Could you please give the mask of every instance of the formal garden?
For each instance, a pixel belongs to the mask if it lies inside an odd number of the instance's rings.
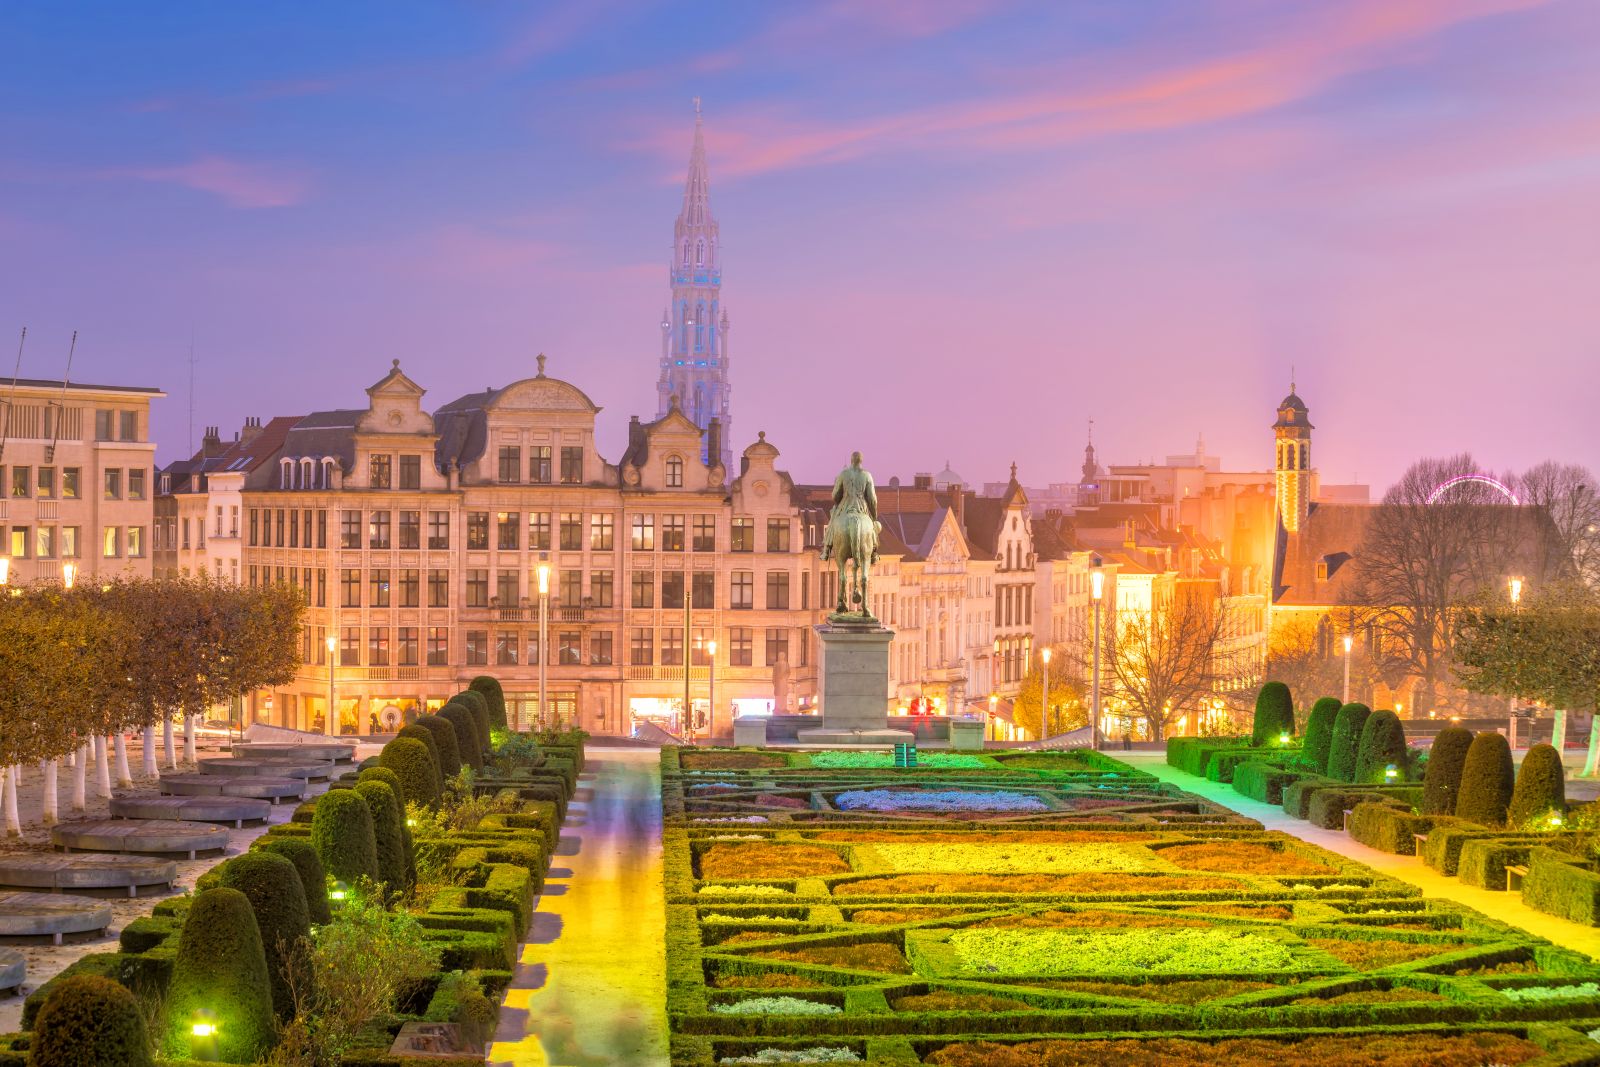
[[[1346,829],[1354,840],[1385,852],[1416,856],[1429,867],[1482,889],[1516,892],[1535,909],[1590,926],[1600,924],[1600,804],[1568,804],[1561,755],[1549,744],[1532,745],[1518,767],[1504,735],[1446,726],[1425,750],[1408,746],[1403,723],[1393,712],[1323,697],[1308,710],[1299,733],[1287,690],[1273,682],[1260,691],[1252,735],[1226,738],[1175,738],[1168,742],[1167,762],[1180,770],[1231,786],[1243,797],[1281,806],[1286,813],[1324,829]]]
[[[846,1063],[1004,1067],[1116,1064],[1372,1064],[1459,1067],[1600,1063],[1600,964],[1455,903],[1423,899],[1415,888],[1161,782],[1099,753],[1051,752],[919,755],[917,768],[898,769],[856,754],[667,749],[662,752],[669,1021],[673,1064]],[[1279,766],[1294,737],[1292,718],[1259,745],[1233,743]],[[1384,758],[1366,802],[1397,812],[1394,785]]]
[[[496,679],[481,676],[436,714],[423,717],[261,836],[243,853],[223,860],[199,878],[193,893],[167,897],[121,930],[117,951],[87,954],[27,996],[20,1033],[0,1036],[0,1067],[217,1062],[305,1067],[395,1065],[422,1054],[435,1064],[481,1062],[584,760],[582,732],[536,736],[507,732],[504,698]]]

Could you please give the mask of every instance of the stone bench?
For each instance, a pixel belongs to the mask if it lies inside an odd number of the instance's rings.
[[[328,779],[333,773],[334,766],[330,761],[226,758],[200,760],[197,765],[200,774],[225,775],[236,777],[290,777],[315,781]]]
[[[129,897],[136,897],[141,887],[170,888],[177,876],[177,864],[171,861],[116,855],[59,855],[32,853],[20,853],[0,856],[0,886],[15,888],[46,889],[57,891],[87,891],[125,888]]]
[[[353,762],[356,749],[355,744],[334,742],[319,743],[253,742],[242,742],[233,744],[231,751],[235,756],[257,759],[283,759],[297,761],[323,760],[341,763]]]
[[[0,992],[13,994],[21,988],[25,981],[26,969],[25,959],[22,954],[11,949],[0,948]]]
[[[24,892],[0,892],[0,937],[51,937],[54,944],[60,945],[65,934],[103,933],[113,921],[110,907],[59,894]]]
[[[51,838],[55,846],[69,853],[74,850],[94,852],[164,854],[185,854],[192,860],[201,852],[224,851],[229,843],[229,831],[224,827],[200,822],[165,820],[132,821],[128,820],[105,820],[61,824],[52,829]]]
[[[1506,883],[1505,888],[1507,892],[1520,892],[1524,880],[1528,874],[1530,868],[1526,865],[1508,865],[1505,867]]]
[[[308,784],[304,778],[261,776],[234,776],[223,774],[162,774],[159,787],[163,794],[182,796],[221,796],[268,800],[274,804],[287,800],[302,800]]]
[[[116,819],[143,820],[187,820],[206,823],[227,823],[241,829],[246,822],[266,821],[270,815],[271,803],[265,800],[223,796],[145,796],[141,797],[114,797],[109,803],[110,815]]]

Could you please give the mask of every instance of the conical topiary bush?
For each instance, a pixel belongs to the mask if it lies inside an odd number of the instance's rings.
[[[373,822],[379,871],[379,880],[384,883],[390,896],[397,896],[405,891],[409,884],[408,871],[411,865],[407,851],[403,807],[390,785],[380,781],[370,780],[357,783],[355,790],[367,803]]]
[[[446,720],[435,714],[420,716],[414,724],[430,731],[433,735],[436,746],[443,780],[447,780],[459,774],[462,766],[462,761],[455,727]]]
[[[1528,750],[1517,773],[1508,811],[1508,825],[1521,828],[1532,820],[1545,817],[1553,813],[1564,816],[1566,806],[1563,765],[1559,752],[1550,744],[1537,744]]]
[[[1337,698],[1323,697],[1315,702],[1308,717],[1303,737],[1302,756],[1318,774],[1327,774],[1330,747],[1334,725],[1342,703]]]
[[[473,678],[468,687],[483,694],[488,704],[491,729],[505,730],[509,727],[506,712],[506,704],[502,687],[497,679],[488,675],[481,675]]]
[[[1292,696],[1286,684],[1278,681],[1269,681],[1262,686],[1258,693],[1253,721],[1252,746],[1259,747],[1279,744],[1281,736],[1286,733],[1292,736],[1295,728]]]
[[[284,856],[264,851],[250,851],[229,860],[220,867],[221,885],[241,891],[249,901],[256,918],[267,960],[273,1007],[280,1021],[292,1018],[295,1013],[294,999],[285,971],[299,942],[310,935],[310,914],[300,874],[293,862]]]
[[[474,772],[481,771],[483,764],[483,747],[477,735],[477,730],[470,713],[463,704],[447,703],[438,713],[439,717],[450,723],[455,731],[458,750],[463,765],[470,767]]]
[[[135,996],[120,983],[104,977],[80,973],[53,984],[35,1020],[27,1061],[30,1067],[86,1067],[90,1065],[114,1064],[120,1067],[149,1067],[153,1063],[145,1018]]]
[[[299,876],[307,905],[308,916],[311,923],[321,925],[331,921],[331,912],[327,895],[327,878],[319,856],[310,841],[303,838],[276,838],[266,837],[260,839],[252,846],[253,850],[268,852],[285,857],[294,865]]]
[[[1359,739],[1354,780],[1361,783],[1382,784],[1390,780],[1387,771],[1392,766],[1402,773],[1406,762],[1406,742],[1403,725],[1393,710],[1377,710],[1367,717]]]
[[[1424,773],[1424,788],[1421,809],[1423,815],[1445,814],[1450,816],[1455,813],[1464,764],[1474,736],[1472,731],[1459,726],[1448,726],[1440,731],[1433,741]]]
[[[341,788],[330,790],[318,800],[313,818],[311,839],[328,876],[351,885],[364,876],[375,881],[380,880],[374,827],[367,801],[353,790]]]
[[[1330,777],[1347,782],[1355,780],[1360,735],[1371,712],[1365,704],[1351,703],[1342,706],[1336,716],[1329,746],[1329,754],[1326,773]]]
[[[1497,827],[1504,824],[1514,783],[1514,762],[1507,739],[1499,733],[1488,731],[1476,735],[1470,746],[1464,763],[1455,814],[1459,818],[1486,826]]]
[[[440,786],[436,765],[422,741],[411,737],[398,737],[386,744],[380,754],[381,765],[395,774],[401,785],[403,802],[434,808],[439,804]]]
[[[222,1063],[255,1064],[271,1046],[276,1032],[267,962],[257,922],[249,900],[237,889],[221,887],[202,891],[195,896],[181,932],[165,1000],[167,1055],[174,1059],[197,1059],[195,1023],[204,1017],[214,1020],[216,1053]]]

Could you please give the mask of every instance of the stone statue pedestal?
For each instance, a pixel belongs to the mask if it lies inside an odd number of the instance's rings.
[[[803,744],[833,745],[846,744],[881,745],[915,741],[912,732],[889,728],[887,706],[889,694],[889,650],[894,634],[874,618],[854,616],[831,616],[827,624],[815,627],[821,643],[821,726],[798,730],[797,739]]]

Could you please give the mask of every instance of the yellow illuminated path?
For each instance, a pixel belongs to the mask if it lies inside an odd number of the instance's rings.
[[[1562,946],[1600,959],[1600,928],[1587,927],[1534,909],[1523,903],[1520,895],[1474,887],[1436,872],[1417,857],[1395,855],[1360,844],[1341,830],[1326,830],[1288,815],[1280,807],[1249,799],[1234,791],[1230,784],[1212,782],[1168,766],[1161,751],[1113,751],[1107,753],[1177,787],[1261,822],[1268,830],[1278,830],[1365,864],[1389,876],[1419,887],[1426,896],[1451,900]]]
[[[591,747],[548,879],[533,916],[530,935],[502,1009],[488,1063],[530,1067],[651,1067],[667,1064],[667,1029],[665,1013],[665,920],[662,889],[659,750]]]

